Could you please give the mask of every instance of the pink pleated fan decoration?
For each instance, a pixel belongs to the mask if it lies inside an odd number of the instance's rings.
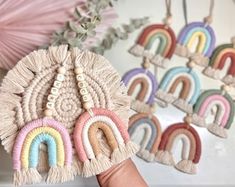
[[[82,6],[85,1],[83,0],[0,0],[0,68],[7,69],[7,70],[13,67],[19,60],[30,52],[36,49],[41,46],[48,45],[52,36],[52,33],[57,30],[62,28],[68,20],[72,19],[73,12],[77,6]],[[113,8],[108,8],[103,11],[101,15],[102,19],[101,23],[97,26],[96,31],[96,36],[88,38],[85,42],[85,46],[88,47],[93,45],[100,39],[104,36],[105,32],[112,24],[114,20],[117,16]]]

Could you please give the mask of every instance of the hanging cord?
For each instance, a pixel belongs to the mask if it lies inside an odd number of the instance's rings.
[[[188,19],[187,8],[187,4],[186,0],[183,0],[183,12],[185,21],[185,25],[189,24],[188,23]]]
[[[166,26],[170,26],[172,23],[172,19],[171,4],[171,0],[165,0],[166,8],[166,19],[165,17],[164,22]]]
[[[204,23],[205,21],[206,25],[210,25],[211,24],[213,20],[213,15],[214,5],[214,3],[215,5],[214,0],[210,0],[209,15],[208,16],[204,18]]]

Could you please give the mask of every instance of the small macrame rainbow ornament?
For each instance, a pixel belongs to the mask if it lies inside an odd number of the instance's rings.
[[[110,168],[113,164],[117,164],[135,154],[138,150],[138,146],[131,142],[128,132],[127,127],[123,121],[112,111],[104,108],[99,108],[95,107],[91,99],[92,98],[87,88],[87,83],[80,62],[83,58],[81,54],[75,58],[75,71],[76,77],[78,84],[79,92],[81,96],[83,106],[86,111],[78,118],[73,134],[73,138],[79,161],[81,164],[82,176],[87,177],[93,176],[98,174]],[[111,153],[110,157],[104,154],[101,148],[97,137],[98,131],[101,131],[104,135],[110,148]]]
[[[147,113],[151,112],[152,108],[153,106],[154,108],[154,100],[158,85],[156,78],[147,68],[136,68],[129,71],[123,76],[122,80],[127,88],[128,90],[128,95],[132,96],[132,97],[131,108],[136,111],[139,112]],[[136,89],[140,84],[141,88],[137,94],[135,93]],[[134,96],[136,94],[136,98],[133,98]]]
[[[235,43],[235,37],[232,38],[232,43],[230,44],[224,44],[217,47],[214,51],[210,60],[209,65],[204,71],[204,74],[214,79],[223,81],[226,84],[235,87]],[[230,59],[230,64],[228,69],[225,74],[226,75],[222,77],[222,72],[228,59]]]
[[[198,99],[197,103],[195,104],[194,109],[192,116],[188,116],[191,118],[191,123],[201,127],[207,127],[208,130],[212,133],[222,138],[226,138],[227,136],[225,129],[229,129],[232,123],[233,123],[235,112],[234,104],[233,100],[230,95],[223,90],[208,90],[204,92],[203,92]],[[214,120],[211,124],[206,124],[206,119],[209,113],[215,106],[216,108],[216,112],[214,115]]]
[[[55,183],[68,181],[73,179],[74,177],[73,171],[71,166],[72,164],[72,146],[69,134],[62,124],[52,119],[43,118],[33,121],[24,126],[19,133],[16,139],[13,151],[13,168],[15,171],[14,178],[14,182],[16,185],[31,184],[38,183],[42,181],[42,177],[37,170],[39,159],[39,148],[41,143],[46,143],[48,151],[48,161],[50,169],[47,178],[47,183]]]
[[[161,131],[161,126],[158,119],[153,115],[151,115],[143,113],[137,113],[139,114],[135,114],[130,118],[129,123],[129,128],[128,130],[132,140],[135,140],[137,136],[138,137],[141,130],[145,130],[144,131],[143,137],[141,137],[140,145],[140,149],[137,155],[141,158],[149,162],[151,162],[155,161],[155,157],[161,140],[162,130]]]
[[[197,170],[196,164],[197,165],[200,159],[201,153],[201,141],[199,136],[196,130],[188,124],[186,123],[178,123],[170,126],[164,131],[162,137],[158,152],[157,153],[156,157],[156,161],[163,164],[171,166],[173,166],[180,171],[190,174],[196,174]],[[181,140],[183,145],[182,148],[182,160],[176,164],[173,157],[173,153],[176,149],[177,145]]]
[[[210,25],[212,22],[212,16],[214,5],[214,0],[211,0],[210,3],[209,15],[208,16],[204,18],[204,22],[196,22],[188,23],[187,16],[187,10],[186,1],[183,1],[184,9],[184,15],[186,24],[185,26],[181,31],[178,37],[176,46],[175,53],[176,54],[180,56],[185,57],[190,59],[190,62],[194,62],[196,64],[200,66],[204,66],[204,67],[208,66],[210,56],[211,56],[215,46],[216,39],[215,34],[213,29]]]
[[[160,83],[159,88],[157,92],[156,97],[160,100],[164,102],[164,106],[166,104],[172,104],[181,110],[187,113],[192,113],[193,111],[193,106],[196,102],[200,94],[200,87],[201,89],[200,81],[197,75],[191,68],[185,67],[176,67],[171,69],[164,75],[164,76]],[[182,82],[182,86],[178,95],[179,96],[175,96],[177,88],[179,87]]]
[[[135,45],[130,48],[129,52],[134,55],[138,57],[143,57],[148,59],[153,65],[164,68],[168,65],[171,58],[174,52],[176,45],[176,38],[174,32],[171,28],[170,25],[172,21],[171,6],[171,1],[166,1],[167,15],[165,19],[165,24],[153,24],[146,27],[140,35]]]
[[[136,44],[128,51],[135,56],[142,57],[140,56],[145,57],[149,59],[151,63],[157,66],[164,68],[168,65],[171,58],[174,53],[175,48],[176,44],[176,40],[175,35],[172,29],[168,26],[160,24],[154,24],[145,28],[139,37]],[[159,43],[156,48],[155,45],[159,40]]]

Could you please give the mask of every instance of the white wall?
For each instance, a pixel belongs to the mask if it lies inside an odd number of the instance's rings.
[[[173,168],[155,163],[147,163],[135,157],[134,160],[149,186],[176,185],[235,185],[235,180],[234,176],[235,170],[235,145],[235,128],[233,125],[228,132],[229,139],[220,139],[210,134],[206,129],[196,128],[201,137],[202,145],[202,156],[198,168],[198,174],[193,176],[181,173],[177,171]],[[146,16],[150,16],[151,23],[160,23],[165,14],[164,0],[119,0],[116,7],[119,14],[119,18],[118,23],[127,23],[130,18]],[[235,35],[235,3],[231,0],[215,0],[214,20],[212,25],[215,30],[217,38],[217,45],[223,43],[230,42],[231,36]],[[131,68],[138,67],[142,59],[131,56],[127,51],[134,42],[140,31],[140,30],[130,36],[129,41],[120,41],[112,50],[107,52],[105,56],[110,60],[115,68],[122,74]],[[201,21],[208,13],[209,0],[188,0],[188,13],[189,21]],[[156,113],[162,124],[163,128],[173,123],[182,121],[184,114],[178,110],[172,107],[165,109],[159,108]],[[0,147],[0,186],[6,186],[10,184],[11,166],[10,158]],[[182,11],[182,0],[175,0],[172,4],[172,8],[174,19],[172,26],[176,33],[177,34],[184,25],[184,21]],[[78,177],[75,182],[71,182],[69,186],[97,186],[96,182],[94,178],[84,180]],[[219,83],[200,75],[201,76],[203,88],[219,88]],[[175,66],[184,65],[187,60],[176,56],[174,56],[172,60],[171,67]],[[158,80],[160,80],[165,70],[159,70]],[[197,68],[198,74],[202,69]]]

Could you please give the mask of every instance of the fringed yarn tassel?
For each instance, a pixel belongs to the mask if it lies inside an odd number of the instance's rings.
[[[88,177],[99,174],[100,173],[106,170],[112,166],[112,164],[108,157],[102,154],[101,154],[96,157],[97,158],[93,158],[90,160],[86,160],[83,165],[82,176],[84,177]]]
[[[156,155],[155,160],[156,161],[163,164],[168,165],[175,165],[175,164],[172,153],[168,152],[170,151],[165,151],[161,150],[159,151],[158,151]]]
[[[13,182],[15,186],[20,186],[26,184],[33,184],[40,183],[42,181],[42,177],[39,173],[36,168],[31,168],[27,170],[23,169],[22,171],[15,171],[14,174],[13,178]]]
[[[140,150],[137,154],[137,156],[138,156],[148,162],[152,162],[155,161],[155,154],[154,153],[150,153],[148,150],[144,149]]]
[[[138,57],[143,56],[144,48],[144,47],[138,44],[136,44],[129,49],[129,53],[133,54],[133,55]]]
[[[74,180],[74,179],[77,174],[74,170],[73,166],[69,166],[68,165],[64,166],[64,167],[62,179],[62,182],[70,181]]]
[[[189,55],[189,52],[187,48],[184,46],[180,46],[182,45],[177,44],[175,50],[175,54],[179,56],[186,57],[190,56]]]
[[[206,68],[203,72],[203,73],[209,77],[213,78],[214,79],[219,80],[220,78],[220,70],[214,69],[213,68],[209,66],[209,67]]]
[[[119,148],[115,149],[112,153],[111,155],[111,159],[112,163],[116,164],[121,162],[132,156],[138,152],[139,148],[140,147],[136,144],[130,141],[125,145],[120,145]]]
[[[220,137],[223,138],[227,138],[227,134],[225,129],[217,124],[213,123],[211,125],[210,123],[207,127],[208,131],[215,135]]]
[[[135,110],[136,112],[143,113],[150,113],[151,111],[151,105],[149,105],[143,102],[137,100],[133,100],[131,103],[131,109]]]
[[[26,177],[24,172],[22,171],[15,171],[13,177],[13,184],[16,186],[20,186],[26,184]]]
[[[174,101],[173,104],[173,105],[182,110],[185,112],[189,113],[187,114],[192,114],[193,110],[193,106],[183,99],[178,99]]]
[[[71,168],[74,174],[74,176],[79,175],[83,174],[82,173],[82,165],[79,161],[74,159],[72,164]]]
[[[205,119],[201,117],[195,113],[193,114],[191,120],[192,118],[192,123],[200,127],[205,127],[206,126],[205,123]]]
[[[197,170],[196,164],[194,163],[190,160],[181,160],[180,162],[175,165],[175,168],[179,170],[180,171],[184,172],[185,173],[192,174],[196,174]]]
[[[52,167],[51,167],[48,173],[48,175],[46,181],[48,183],[52,184],[61,183],[75,179],[74,178],[74,174],[72,170],[71,166],[58,167],[59,166],[54,166]]]
[[[136,154],[139,150],[139,146],[133,142],[132,141],[128,141],[130,142],[126,143],[126,147],[125,145],[126,149],[126,154],[127,158],[128,158]]]
[[[221,80],[226,84],[235,86],[235,77],[234,77],[231,75],[227,75]]]
[[[175,101],[176,99],[176,98],[173,94],[169,93],[166,92],[160,89],[159,89],[156,94],[156,97],[161,100],[169,104]]]
[[[152,64],[162,68],[166,68],[168,65],[170,61],[168,61],[170,60],[163,57],[160,55],[154,55],[153,58],[150,59],[150,63],[152,63]]]

